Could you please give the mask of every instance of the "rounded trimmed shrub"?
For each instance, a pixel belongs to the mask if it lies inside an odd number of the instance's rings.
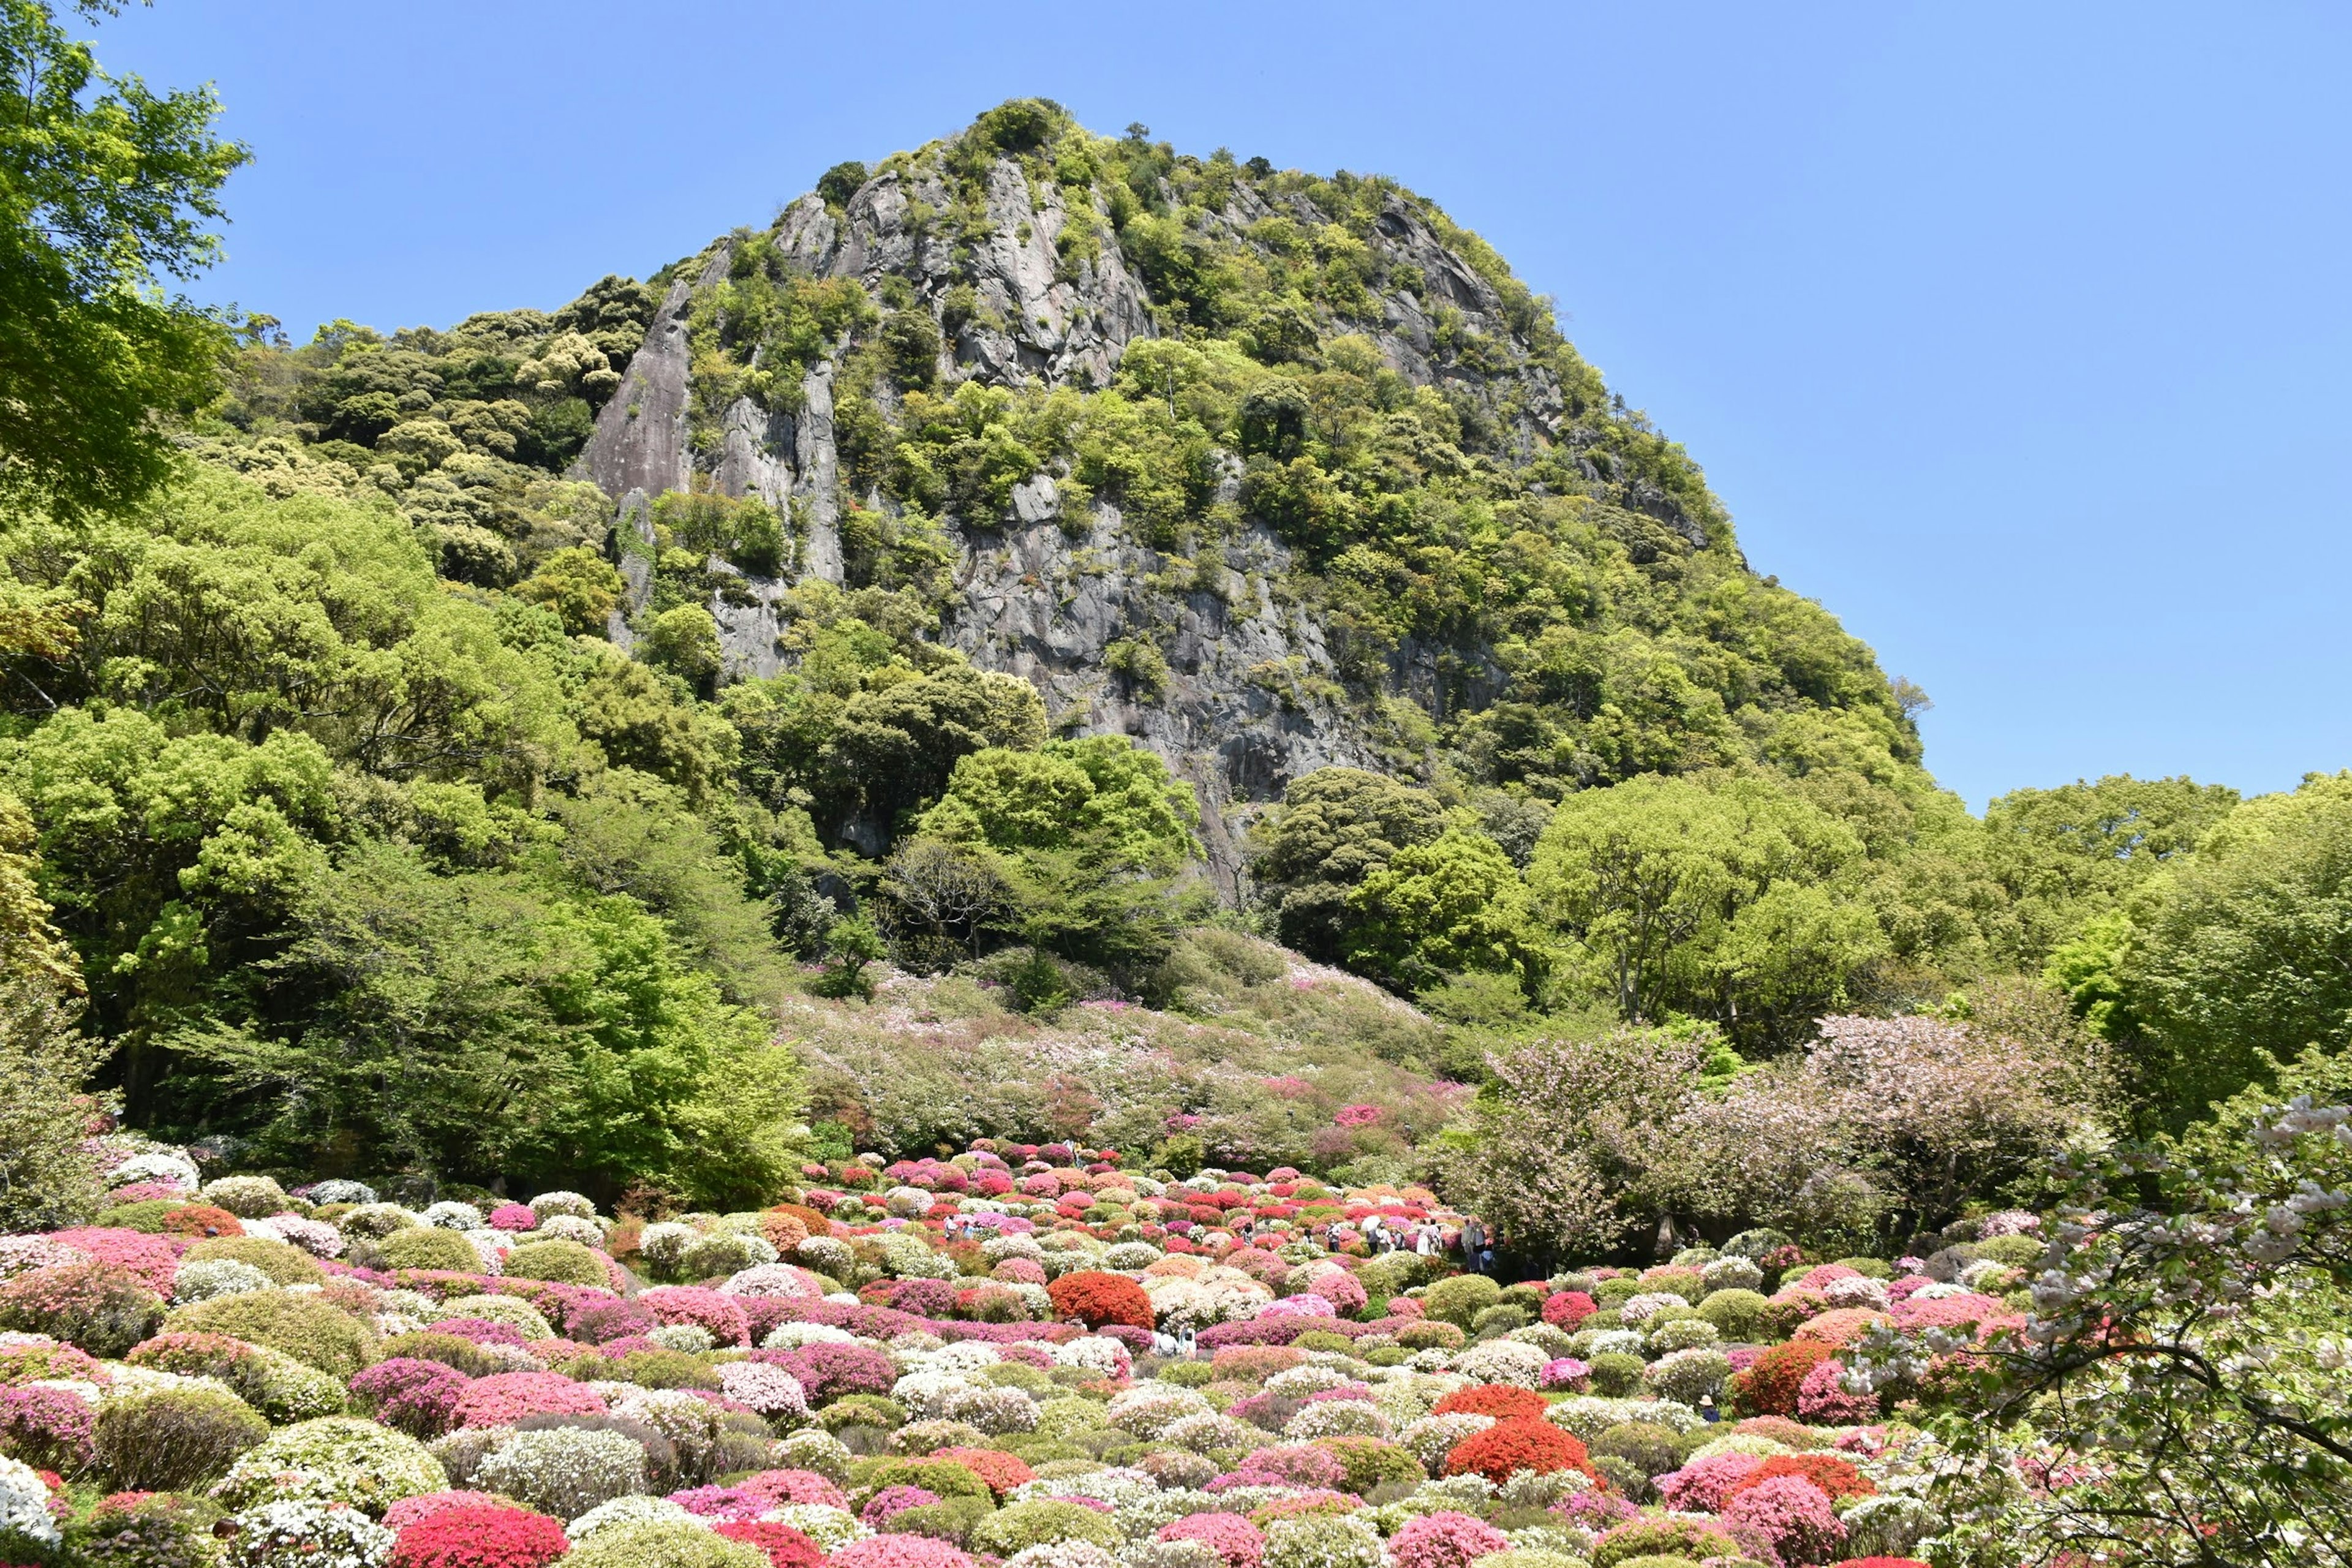
[[[580,1242],[560,1239],[528,1242],[515,1248],[504,1260],[503,1272],[507,1278],[542,1280],[585,1287],[605,1287],[611,1282],[602,1256]]]
[[[347,1380],[374,1358],[375,1342],[371,1326],[320,1297],[279,1289],[213,1299],[174,1310],[163,1322],[167,1333],[220,1333],[271,1348],[339,1379]]]
[[[567,1568],[770,1568],[769,1553],[748,1542],[731,1540],[697,1522],[649,1521],[634,1524],[617,1525],[600,1530],[578,1546],[564,1559]]]
[[[215,1568],[223,1559],[214,1531],[225,1511],[207,1500],[173,1493],[122,1493],[101,1500],[88,1515],[69,1525],[65,1532],[69,1562],[91,1568]]]
[[[163,1491],[192,1489],[226,1473],[240,1456],[262,1444],[271,1433],[268,1421],[242,1400],[223,1390],[191,1385],[108,1398],[100,1405],[91,1431],[95,1463],[120,1490]]]
[[[970,1533],[970,1548],[1006,1559],[1029,1547],[1068,1541],[1083,1541],[1113,1551],[1122,1543],[1123,1534],[1113,1517],[1079,1504],[1049,1499],[1036,1499],[1003,1508],[976,1523]]]
[[[646,1448],[623,1433],[574,1426],[554,1426],[520,1432],[481,1460],[475,1469],[475,1483],[553,1516],[572,1520],[604,1502],[646,1489]]]
[[[122,1268],[95,1261],[58,1264],[20,1274],[0,1286],[0,1329],[48,1335],[100,1358],[119,1357],[152,1334],[163,1315],[163,1301],[140,1275]]]
[[[182,1256],[181,1265],[224,1259],[243,1263],[259,1269],[272,1282],[280,1286],[322,1283],[325,1273],[311,1256],[289,1243],[267,1237],[245,1236],[212,1238],[197,1242]]]
[[[444,1510],[401,1530],[389,1561],[389,1568],[543,1568],[572,1549],[562,1527],[556,1520],[523,1509],[490,1504],[466,1504]]]
[[[483,1267],[481,1256],[461,1233],[437,1227],[421,1226],[394,1231],[377,1245],[381,1267],[395,1269],[422,1269],[479,1273]]]
[[[402,1499],[444,1489],[449,1482],[439,1462],[417,1440],[357,1416],[329,1416],[279,1429],[236,1461],[212,1494],[233,1510],[284,1500],[347,1504],[374,1516]]]
[[[1428,1318],[1452,1323],[1466,1331],[1471,1328],[1478,1313],[1497,1304],[1502,1288],[1490,1278],[1475,1274],[1452,1277],[1430,1286],[1421,1299]]]

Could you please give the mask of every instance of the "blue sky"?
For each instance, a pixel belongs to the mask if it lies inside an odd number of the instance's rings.
[[[607,270],[641,275],[793,197],[831,163],[921,143],[1008,96],[1052,96],[1101,132],[1140,121],[1181,150],[1393,174],[1485,235],[1560,312],[1579,347],[1706,468],[1756,567],[1819,599],[1937,700],[1925,721],[1930,769],[1976,806],[2005,789],[2117,772],[2189,774],[2257,792],[2352,764],[2352,382],[2351,8],[2319,5],[803,5],[159,0],[100,29],[101,62],[173,86],[211,79],[257,160],[230,185],[229,258],[203,291],[308,328],[339,315],[382,326],[448,322],[478,309],[558,305]]]

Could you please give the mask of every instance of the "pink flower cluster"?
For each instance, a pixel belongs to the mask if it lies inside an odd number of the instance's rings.
[[[1511,1542],[1500,1531],[1475,1517],[1454,1511],[1440,1511],[1415,1518],[1398,1531],[1390,1542],[1389,1556],[1395,1568],[1464,1568],[1477,1558],[1508,1549]]]

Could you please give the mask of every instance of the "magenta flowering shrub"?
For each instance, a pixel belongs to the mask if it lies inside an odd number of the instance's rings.
[[[516,1372],[474,1379],[460,1394],[457,1408],[457,1425],[468,1427],[508,1426],[532,1415],[605,1415],[606,1403],[587,1386],[551,1372]]]
[[[1796,1413],[1804,1422],[1835,1426],[1853,1426],[1876,1421],[1880,1414],[1878,1395],[1874,1392],[1849,1394],[1842,1384],[1846,1368],[1835,1360],[1822,1363],[1808,1373],[1799,1386]]]
[[[90,1405],[78,1395],[63,1389],[35,1387],[0,1387],[0,1452],[37,1468],[70,1474],[88,1466],[95,1456],[91,1438],[95,1415]]]
[[[1731,1489],[1763,1464],[1761,1457],[1742,1453],[1726,1453],[1691,1461],[1678,1470],[1655,1478],[1654,1483],[1662,1499],[1670,1510],[1689,1512],[1715,1512],[1721,1508]]]
[[[623,1338],[640,1335],[661,1324],[652,1312],[634,1300],[616,1298],[584,1299],[565,1315],[564,1325],[567,1336],[583,1343],[602,1344]]]
[[[458,1425],[458,1402],[472,1380],[464,1373],[439,1362],[403,1357],[383,1361],[354,1374],[347,1384],[355,1406],[383,1424],[422,1438],[435,1437]]]
[[[828,1555],[829,1568],[974,1568],[972,1557],[949,1542],[926,1536],[900,1534],[879,1534],[849,1543]]]
[[[123,1267],[100,1261],[62,1263],[21,1274],[0,1285],[0,1328],[43,1334],[72,1343],[97,1357],[120,1356],[153,1333],[163,1316],[163,1301],[141,1274]]]
[[[1740,1491],[1721,1510],[1726,1525],[1753,1530],[1786,1566],[1834,1562],[1846,1538],[1845,1528],[1836,1516],[1828,1495],[1810,1481],[1795,1476],[1778,1476]]]
[[[1591,1369],[1587,1363],[1573,1357],[1559,1357],[1547,1363],[1539,1375],[1543,1389],[1582,1391],[1590,1380]]]
[[[97,1361],[77,1347],[40,1335],[19,1334],[0,1336],[0,1385],[18,1385],[42,1380],[72,1380],[97,1381],[102,1374]]]
[[[920,1487],[909,1485],[895,1485],[884,1488],[866,1502],[859,1515],[863,1522],[878,1531],[887,1531],[890,1520],[908,1509],[936,1503],[941,1500],[940,1495]]]
[[[873,1344],[812,1344],[785,1353],[776,1363],[799,1380],[812,1406],[823,1405],[845,1395],[860,1394],[887,1394],[898,1379],[897,1367],[887,1353]]]
[[[833,1481],[810,1470],[786,1468],[758,1471],[737,1481],[736,1489],[765,1500],[772,1508],[797,1504],[812,1504],[847,1510],[847,1498]]]
[[[487,1225],[490,1228],[510,1233],[528,1232],[538,1228],[539,1217],[527,1205],[506,1203],[494,1207],[487,1217]]]
[[[738,1486],[709,1485],[673,1492],[667,1499],[698,1517],[718,1520],[751,1520],[759,1518],[772,1506],[765,1497]]]
[[[1155,1536],[1160,1542],[1192,1541],[1202,1542],[1217,1552],[1223,1568],[1259,1568],[1266,1544],[1262,1531],[1247,1520],[1236,1514],[1215,1512],[1189,1515],[1162,1527]]]
[[[668,1286],[646,1289],[635,1300],[664,1325],[694,1324],[708,1330],[719,1346],[748,1345],[750,1326],[740,1300],[718,1290],[691,1286]]]
[[[1390,1544],[1390,1556],[1394,1568],[1462,1568],[1477,1558],[1509,1548],[1510,1542],[1500,1531],[1475,1517],[1454,1511],[1440,1511],[1415,1518],[1394,1534]]]
[[[2021,1321],[2020,1315],[1995,1298],[1971,1292],[1925,1300],[1911,1294],[1894,1305],[1892,1314],[1897,1327],[1906,1330],[1941,1329],[1945,1330],[1980,1329],[1988,1325],[2005,1325]]]
[[[1211,1491],[1239,1486],[1279,1485],[1339,1490],[1346,1481],[1346,1468],[1339,1458],[1324,1448],[1305,1444],[1293,1444],[1261,1449],[1244,1457],[1240,1470],[1210,1483]]]

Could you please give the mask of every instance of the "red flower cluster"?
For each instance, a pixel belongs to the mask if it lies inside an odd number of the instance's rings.
[[[1545,1300],[1541,1311],[1542,1321],[1572,1333],[1579,1324],[1597,1310],[1597,1304],[1591,1296],[1582,1291],[1566,1290],[1553,1293]]]
[[[1141,1286],[1124,1276],[1093,1271],[1080,1271],[1064,1275],[1046,1288],[1057,1316],[1082,1321],[1091,1330],[1108,1324],[1125,1324],[1149,1332],[1155,1325],[1150,1300]]]
[[[822,1568],[824,1554],[815,1541],[798,1530],[772,1521],[728,1521],[714,1526],[715,1533],[726,1539],[744,1542],[766,1553],[772,1568]]]
[[[1874,1495],[1875,1489],[1852,1463],[1830,1454],[1812,1452],[1774,1456],[1723,1490],[1718,1507],[1727,1505],[1733,1497],[1778,1477],[1793,1476],[1811,1482],[1834,1503],[1848,1497]]]
[[[1741,1412],[1748,1414],[1794,1416],[1803,1380],[1817,1365],[1834,1357],[1833,1346],[1813,1341],[1790,1341],[1763,1351],[1749,1368],[1732,1376],[1729,1389]]]
[[[1447,1454],[1444,1466],[1446,1474],[1477,1473],[1499,1486],[1519,1469],[1543,1474],[1571,1469],[1592,1475],[1586,1447],[1573,1436],[1540,1419],[1516,1417],[1497,1421],[1496,1425],[1464,1440]]]
[[[1515,1418],[1532,1419],[1540,1417],[1549,1405],[1542,1396],[1534,1391],[1505,1384],[1481,1384],[1454,1391],[1443,1397],[1433,1409],[1433,1415],[1465,1414],[1486,1415],[1500,1420]]]
[[[400,1531],[390,1559],[391,1568],[542,1568],[569,1552],[569,1542],[561,1525],[551,1518],[518,1508],[496,1505],[467,1505],[443,1510]]]
[[[1036,1479],[1035,1473],[1027,1463],[1016,1456],[1001,1450],[951,1447],[937,1450],[931,1457],[960,1463],[988,1485],[992,1491],[1001,1498],[1015,1488]]]

